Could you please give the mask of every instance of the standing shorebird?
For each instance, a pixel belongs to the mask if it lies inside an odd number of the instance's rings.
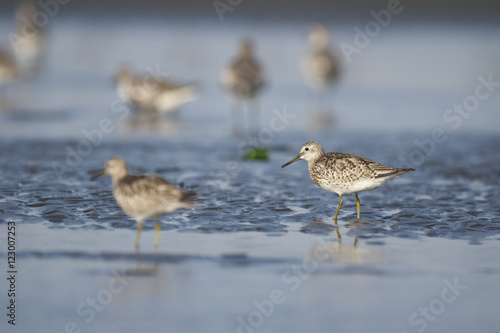
[[[114,157],[107,161],[103,170],[93,177],[93,180],[105,174],[109,174],[112,179],[114,197],[119,206],[130,216],[136,219],[137,223],[137,234],[135,243],[136,249],[138,249],[143,220],[152,218],[156,219],[154,246],[157,248],[159,240],[159,233],[161,229],[160,218],[161,216],[183,208],[192,208],[197,206],[187,199],[194,194],[183,191],[164,179],[153,175],[133,175],[129,173],[125,162],[122,158]]]
[[[339,64],[334,54],[330,49],[329,34],[325,26],[321,24],[316,24],[311,29],[309,35],[309,42],[311,49],[309,54],[303,59],[302,66],[302,70],[308,83],[313,88],[322,91],[328,87],[338,78],[339,72]]]
[[[249,40],[244,40],[239,47],[237,56],[225,70],[221,73],[220,80],[224,87],[230,94],[234,100],[232,103],[233,123],[233,129],[236,133],[237,126],[236,123],[238,103],[242,105],[246,102],[255,101],[258,95],[261,91],[264,85],[264,72],[259,62],[255,59],[253,43]],[[259,122],[259,113],[258,108],[254,103],[255,113],[253,116],[258,128]],[[247,118],[251,117],[248,114]]]
[[[137,107],[139,111],[149,115],[153,114],[168,113],[175,111],[182,105],[195,99],[197,95],[197,88],[193,85],[180,85],[152,75],[148,75],[141,77],[134,77],[131,71],[128,67],[121,67],[116,75],[117,92],[120,98],[125,102],[130,103]]]
[[[329,34],[325,26],[316,23],[310,30],[309,37],[310,50],[303,60],[301,65],[306,81],[317,93],[316,108],[320,109],[322,107],[321,102],[323,96],[327,88],[331,87],[334,82],[339,78],[339,63],[330,47]],[[319,121],[324,121],[324,119],[320,117]]]
[[[23,76],[30,76],[38,71],[40,66],[40,62],[44,48],[45,35],[44,31],[45,23],[43,26],[37,23],[41,10],[35,1],[23,1],[18,7],[16,11],[16,28],[14,36],[16,36],[11,41],[19,67],[23,69]]]
[[[388,181],[403,174],[415,170],[412,168],[395,168],[380,164],[366,158],[352,154],[335,152],[325,153],[321,145],[312,141],[304,144],[297,156],[282,166],[282,168],[301,159],[307,160],[310,177],[315,184],[328,191],[336,193],[340,196],[339,204],[333,219],[336,224],[338,214],[343,203],[343,195],[355,193],[357,210],[357,218],[360,218],[360,201],[357,193],[377,188],[383,185]]]

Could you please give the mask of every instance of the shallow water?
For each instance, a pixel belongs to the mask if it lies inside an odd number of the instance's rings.
[[[255,34],[267,32],[258,47],[274,79],[262,102],[262,127],[256,134],[257,143],[269,149],[269,161],[244,161],[243,156],[251,137],[232,137],[226,102],[214,79],[228,57],[239,36],[249,32],[248,25],[237,25],[230,29],[208,24],[215,34],[191,47],[189,67],[182,47],[170,52],[154,43],[158,26],[168,28],[180,23],[142,23],[134,33],[148,35],[129,48],[119,29],[125,25],[100,24],[89,29],[62,19],[58,24],[68,29],[55,31],[48,69],[36,81],[18,83],[10,91],[12,107],[1,114],[0,160],[2,180],[0,187],[0,266],[7,275],[7,222],[17,223],[17,324],[14,328],[2,318],[2,331],[45,332],[84,331],[267,332],[342,331],[349,332],[495,332],[498,326],[500,211],[498,179],[500,174],[500,137],[497,133],[499,96],[496,92],[456,130],[443,120],[443,112],[473,92],[479,75],[498,74],[498,68],[485,61],[500,54],[499,48],[476,36],[494,35],[498,26],[470,31],[441,27],[441,37],[454,37],[440,44],[438,36],[419,30],[388,31],[346,71],[344,83],[327,103],[334,106],[332,123],[321,129],[312,129],[318,123],[325,125],[325,118],[315,118],[299,73],[288,71],[298,59],[286,57],[282,62],[273,48],[279,35],[282,49],[297,55],[303,51],[302,40],[296,37],[306,25],[288,27],[264,25],[250,29]],[[110,77],[123,50],[133,50],[124,61],[135,60],[139,68],[161,64],[167,57],[179,74],[194,79],[197,73],[205,88],[200,99],[182,109],[177,119],[142,123],[112,107],[116,98]],[[111,155],[124,157],[133,173],[155,173],[196,194],[197,209],[179,211],[163,218],[158,253],[153,248],[154,221],[145,224],[139,253],[134,248],[136,225],[114,202],[109,178],[89,180]],[[296,155],[304,142],[312,140],[322,143],[325,150],[351,152],[391,166],[402,167],[410,160],[417,171],[404,175],[373,191],[361,193],[361,219],[357,219],[354,198],[346,195],[337,226],[332,221],[339,197],[318,188],[309,178],[304,160],[282,169],[281,165]],[[405,32],[412,32],[415,41],[426,40],[427,46],[441,48],[427,62],[432,68],[403,67],[413,78],[380,68],[391,55],[412,53],[400,47]],[[78,58],[78,44],[66,51],[72,55],[56,61],[52,54],[63,49],[72,32],[82,37],[95,36],[86,43],[101,46],[95,55]],[[443,51],[452,52],[473,39],[484,52],[466,51],[444,65],[440,61]],[[197,29],[179,25],[187,29],[165,37],[169,42],[186,39],[193,41]],[[277,113],[292,115],[281,131],[266,132]],[[429,143],[434,128],[442,128],[447,139]],[[348,41],[351,25],[338,25],[339,39]],[[472,56],[474,61],[458,75],[452,68]],[[106,133],[97,131],[103,118],[110,119],[113,129]],[[441,71],[428,88],[426,72]],[[5,278],[0,285],[3,305],[7,304]],[[192,52],[212,43],[217,46],[206,52]],[[103,44],[111,35],[116,47],[105,48]],[[155,45],[157,52],[140,52]],[[107,34],[91,34],[102,28]]]

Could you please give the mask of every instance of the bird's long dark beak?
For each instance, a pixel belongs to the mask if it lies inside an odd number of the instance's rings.
[[[92,181],[94,181],[98,178],[104,175],[105,173],[105,169],[102,170],[93,176],[91,178]]]
[[[286,163],[282,165],[282,169],[283,168],[301,159],[301,154],[298,155],[294,158]]]

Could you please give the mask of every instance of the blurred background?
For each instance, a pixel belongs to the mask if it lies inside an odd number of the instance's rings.
[[[317,92],[308,87],[301,71],[301,61],[309,50],[307,36],[312,22],[323,22],[330,33],[330,45],[339,63],[340,73],[338,80],[321,95],[321,108],[328,109],[337,129],[391,131],[429,131],[435,127],[449,127],[452,122],[443,121],[443,114],[473,92],[480,76],[498,78],[500,57],[498,13],[498,4],[493,1],[468,2],[440,1],[397,1],[398,14],[391,14],[385,28],[376,22],[373,12],[387,11],[388,1],[362,1],[334,3],[314,1],[308,3],[236,1],[232,5],[223,1],[171,1],[159,4],[153,1],[129,2],[68,1],[65,5],[53,0],[39,10],[44,32],[43,50],[37,75],[13,80],[3,87],[3,108],[1,131],[3,135],[70,136],[85,128],[92,127],[110,110],[113,100],[117,98],[114,77],[120,66],[128,64],[136,73],[144,75],[154,69],[174,81],[196,84],[200,91],[197,100],[181,108],[182,123],[200,127],[195,131],[230,129],[229,105],[227,96],[219,80],[220,73],[236,55],[236,49],[242,38],[251,38],[255,44],[255,53],[265,72],[266,86],[259,98],[264,125],[272,115],[271,109],[285,107],[302,120],[294,122],[295,130],[315,129],[314,112],[317,107]],[[498,104],[499,94],[496,90],[487,100],[481,101],[480,110],[461,123],[459,131],[495,131],[499,119]],[[2,19],[0,25],[3,32],[0,47],[9,54],[14,52],[8,35],[16,30],[15,18],[16,2],[4,3],[0,5]],[[359,35],[358,31],[366,32],[367,25],[374,29],[366,42]]]

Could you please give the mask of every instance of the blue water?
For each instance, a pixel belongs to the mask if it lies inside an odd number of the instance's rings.
[[[7,276],[7,221],[16,223],[17,295],[17,320],[15,328],[2,315],[1,332],[45,332],[82,331],[135,332],[139,331],[206,332],[368,332],[496,332],[498,325],[500,212],[498,179],[500,174],[500,136],[498,132],[500,96],[497,90],[466,116],[445,119],[446,111],[473,95],[482,78],[499,79],[500,46],[490,43],[499,26],[472,27],[435,25],[427,28],[393,23],[350,63],[344,59],[342,80],[323,100],[320,111],[314,94],[304,85],[297,65],[305,51],[306,23],[227,24],[201,21],[195,24],[183,21],[95,22],[54,18],[44,68],[39,77],[10,84],[0,121],[0,267]],[[89,180],[110,156],[123,156],[133,173],[155,173],[196,194],[197,208],[163,216],[159,250],[153,248],[154,221],[145,224],[139,253],[134,250],[136,223],[119,209],[112,196],[110,179]],[[304,141],[318,140],[327,151],[351,152],[394,167],[412,166],[417,170],[373,191],[361,193],[361,219],[357,219],[354,197],[346,195],[337,226],[332,221],[339,197],[317,187],[308,177],[304,160],[283,169],[279,166],[296,155]],[[199,99],[181,109],[177,117],[149,123],[137,121],[130,110],[118,108],[111,74],[121,63],[129,63],[142,72],[156,67],[174,77],[201,84],[202,92]],[[269,73],[269,85],[260,102],[261,126],[253,136],[232,136],[227,100],[217,83],[218,74],[232,54],[240,36],[256,36],[258,54]],[[354,22],[332,25],[336,46],[352,40]],[[246,161],[242,156],[252,141],[269,150],[268,161]],[[7,306],[7,283],[5,277],[0,284],[2,307]],[[284,126],[270,130],[277,116]],[[199,39],[200,27],[213,33]]]

